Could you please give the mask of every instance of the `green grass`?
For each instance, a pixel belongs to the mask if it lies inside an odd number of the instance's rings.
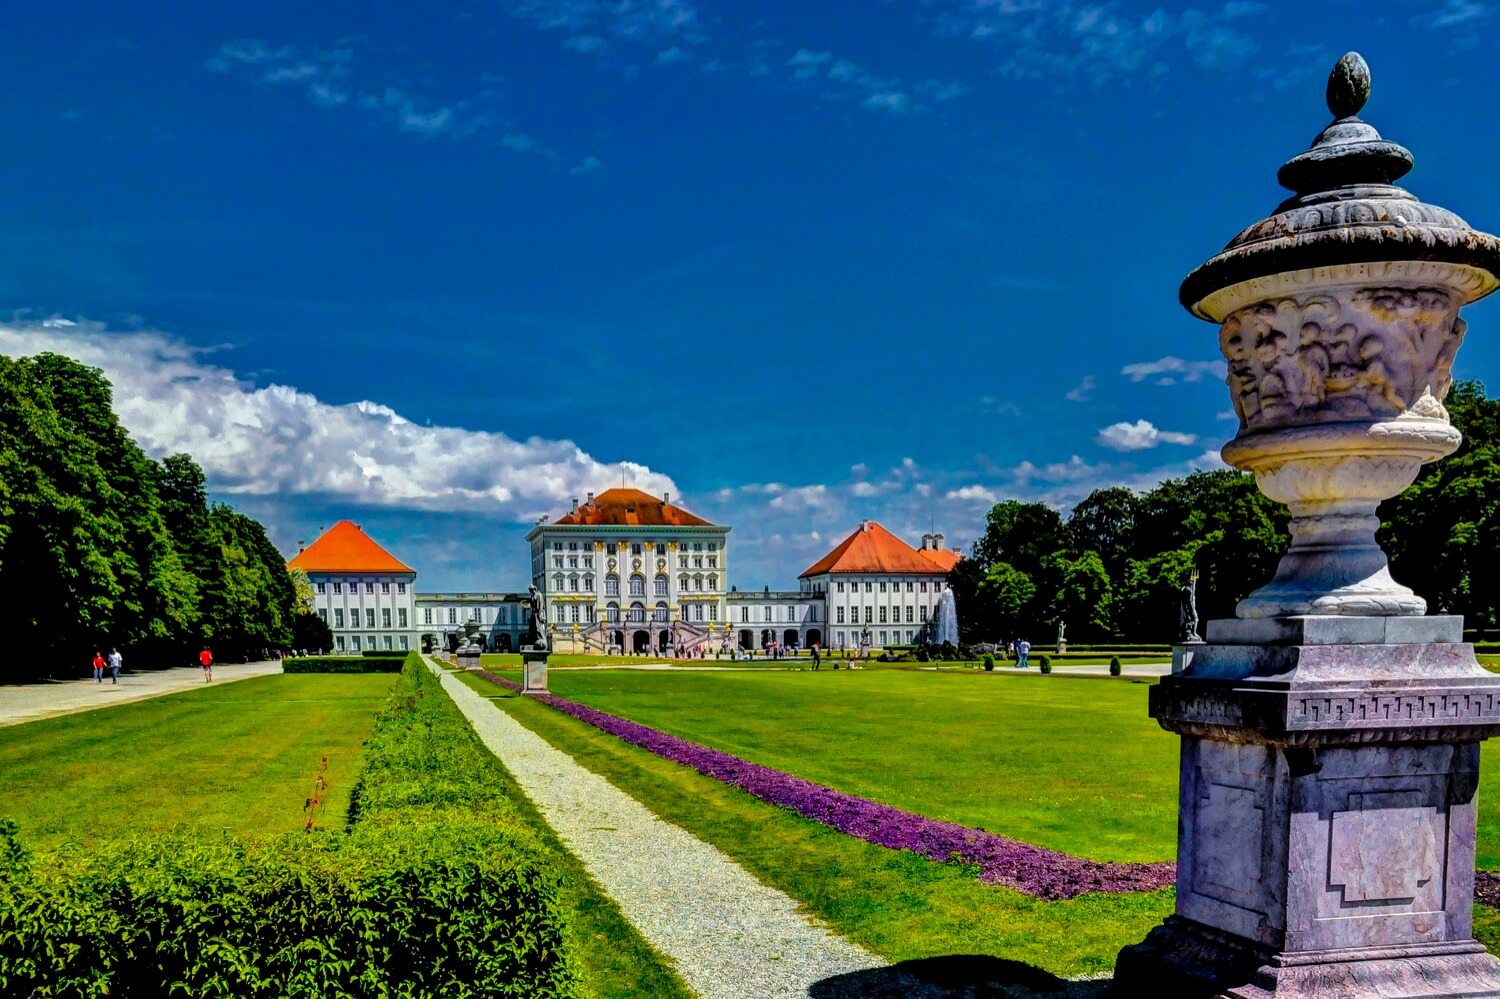
[[[1157,861],[1175,856],[1178,741],[1146,716],[1146,682],[1096,682],[971,672],[849,671],[814,672],[656,673],[606,671],[553,674],[549,685],[555,693],[774,768],[929,817],[961,823],[1082,856],[1110,861]]]
[[[391,675],[279,675],[211,685],[178,694],[0,728],[0,815],[18,820],[28,845],[44,846],[66,840],[103,843],[126,834],[154,832],[182,822],[247,834],[286,832],[303,828],[303,809],[322,756],[330,758],[326,776],[331,790],[323,820],[331,826],[342,826],[363,743],[394,679]]]
[[[791,895],[834,929],[892,961],[958,954],[985,954],[1020,961],[1063,976],[1108,974],[1120,946],[1137,941],[1173,909],[1171,891],[1136,895],[1089,895],[1065,902],[1042,902],[1008,889],[980,884],[971,870],[872,845],[834,831],[623,742],[542,705],[511,694],[471,674],[461,678],[543,738],[646,804],[658,815],[720,848],[765,882]],[[694,674],[654,674],[675,680]],[[717,674],[757,677],[775,674]]]

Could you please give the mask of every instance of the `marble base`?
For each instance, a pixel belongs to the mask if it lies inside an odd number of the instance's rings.
[[[548,693],[547,662],[551,649],[537,649],[525,646],[522,650],[523,666],[522,694]]]
[[[1291,617],[1214,619],[1206,622],[1205,633],[1208,644],[1256,645],[1334,645],[1463,643],[1463,620],[1461,616],[1432,616],[1410,617],[1329,615],[1304,615]]]
[[[472,668],[477,670],[481,666],[480,651],[477,647],[460,648],[455,655],[455,661],[459,667],[467,669]]]
[[[1194,921],[1174,916],[1152,931],[1144,942],[1124,948],[1118,957],[1112,989],[1116,997],[1170,996],[1188,999],[1271,999],[1275,997],[1321,997],[1325,999],[1420,999],[1442,997],[1500,997],[1500,962],[1476,942],[1398,947],[1310,951],[1297,954],[1276,953]]]

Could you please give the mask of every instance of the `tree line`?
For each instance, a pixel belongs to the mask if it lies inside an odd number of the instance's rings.
[[[1070,643],[1165,643],[1177,637],[1179,590],[1195,567],[1199,570],[1198,605],[1201,619],[1233,617],[1236,602],[1270,579],[1287,544],[1287,508],[1260,495],[1250,474],[1221,469],[1167,480],[1141,494],[1119,486],[1095,490],[1065,517],[1047,504],[1003,500],[989,511],[983,533],[950,578],[965,641],[1051,640],[1062,620]],[[1456,455],[1425,467],[1412,487],[1381,506],[1381,543],[1390,557],[1393,576],[1428,600],[1429,612],[1463,614],[1468,628],[1494,629],[1500,609],[1500,586],[1484,582],[1500,560],[1500,400],[1488,398],[1480,382],[1457,383],[1446,401],[1453,423],[1465,436]]]
[[[0,680],[81,673],[95,650],[118,646],[134,666],[186,664],[205,645],[221,660],[257,657],[269,648],[328,645],[326,626],[312,612],[305,578],[298,584],[260,523],[220,503],[209,503],[203,470],[185,453],[155,461],[133,442],[113,411],[111,385],[100,371],[59,355],[45,353],[27,359],[0,358],[0,592],[9,593],[14,653],[0,669]]]

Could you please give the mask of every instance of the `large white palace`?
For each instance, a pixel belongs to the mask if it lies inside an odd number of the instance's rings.
[[[556,519],[543,518],[527,533],[533,585],[544,594],[550,647],[556,652],[711,652],[779,646],[841,648],[911,644],[927,637],[938,600],[960,555],[944,547],[942,534],[926,534],[916,549],[874,521],[866,521],[800,576],[797,590],[740,591],[730,583],[729,528],[706,521],[661,496],[618,487],[589,497]],[[469,632],[489,650],[514,651],[534,632],[527,595],[514,593],[416,593],[414,572],[348,521],[341,521],[292,559],[288,566],[305,570],[313,584],[315,607],[332,628],[337,652],[450,645]]]

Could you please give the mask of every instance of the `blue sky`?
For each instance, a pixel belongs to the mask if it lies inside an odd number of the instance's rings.
[[[215,493],[267,521],[283,548],[348,515],[419,568],[421,589],[523,586],[525,526],[622,476],[735,527],[737,584],[783,585],[867,516],[912,539],[932,526],[967,544],[996,497],[1042,499],[1064,507],[1100,484],[1141,485],[1213,463],[1232,430],[1213,331],[1176,305],[1180,277],[1280,201],[1274,170],[1327,124],[1322,86],[1337,56],[1356,48],[1372,63],[1375,93],[1363,116],[1417,156],[1408,188],[1487,229],[1500,228],[1500,193],[1490,176],[1500,134],[1478,112],[1495,89],[1495,11],[1477,0],[1167,6],[982,0],[721,3],[716,0],[441,0],[423,4],[15,4],[0,13],[10,145],[0,167],[0,351],[63,350],[106,368],[128,425],[153,453],[186,448],[206,464]],[[1474,305],[1458,374],[1500,384],[1495,305]]]

